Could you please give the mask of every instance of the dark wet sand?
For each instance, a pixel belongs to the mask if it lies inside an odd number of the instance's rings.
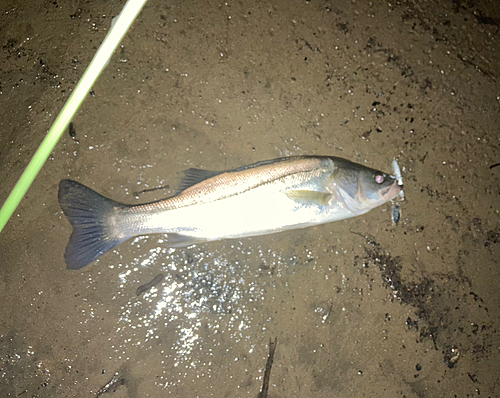
[[[0,237],[0,397],[96,397],[111,381],[105,397],[256,397],[262,387],[270,339],[278,338],[267,397],[499,397],[499,169],[499,133],[499,8],[484,2],[350,2],[302,1],[248,2],[160,1],[150,0],[74,119],[72,131],[65,134]],[[72,229],[57,204],[57,190],[60,179],[73,178],[116,200],[131,203],[159,199],[174,193],[182,170],[193,167],[221,170],[281,156],[305,154],[341,156],[388,172],[396,156],[403,171],[406,196],[399,225],[392,225],[390,204],[356,219],[264,237],[211,243],[186,249],[169,250],[160,236],[150,236],[125,243],[79,273],[66,270],[62,255]],[[97,49],[123,2],[19,1],[1,5],[0,162],[3,177],[0,204],[6,198]],[[162,272],[165,279],[137,298],[135,289]]]

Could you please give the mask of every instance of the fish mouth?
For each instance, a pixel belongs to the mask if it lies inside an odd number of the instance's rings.
[[[392,199],[398,195],[403,189],[403,185],[398,185],[398,181],[394,181],[394,183],[380,192],[383,198],[387,201],[388,201]]]

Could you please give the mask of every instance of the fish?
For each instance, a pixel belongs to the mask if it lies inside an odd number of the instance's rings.
[[[122,243],[134,237],[158,233],[165,234],[168,247],[184,247],[211,241],[249,237],[308,227],[359,216],[393,199],[403,188],[394,176],[338,157],[320,156],[296,156],[263,161],[226,171],[213,171],[193,168],[186,170],[175,195],[164,199],[144,204],[130,205],[109,199],[76,181],[65,179],[60,182],[58,195],[60,206],[73,228],[64,256],[68,270],[78,270],[92,263],[102,255]]]

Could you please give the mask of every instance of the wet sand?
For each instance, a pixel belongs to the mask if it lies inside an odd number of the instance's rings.
[[[262,387],[270,341],[278,340],[269,381],[268,397],[499,397],[499,167],[491,167],[499,162],[499,8],[483,2],[357,2],[297,1],[215,3],[150,0],[73,120],[73,129],[64,135],[0,238],[0,397],[256,397]],[[392,224],[389,204],[358,218],[269,236],[211,243],[183,249],[168,249],[163,236],[151,235],[128,241],[81,271],[67,271],[62,256],[72,230],[57,202],[59,180],[73,178],[116,200],[133,204],[172,196],[183,170],[192,167],[222,170],[276,157],[302,154],[339,156],[389,172],[396,157],[404,175],[406,197],[398,226]],[[0,199],[3,203],[101,43],[123,2],[18,1],[1,7],[0,160],[3,177]],[[161,273],[165,279],[137,297],[135,291]]]

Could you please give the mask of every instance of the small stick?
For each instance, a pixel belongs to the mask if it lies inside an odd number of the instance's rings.
[[[152,192],[163,189],[169,189],[170,187],[171,186],[167,184],[167,185],[162,186],[158,187],[150,188],[135,192],[133,192],[133,196],[137,196],[136,197],[142,194],[142,193],[151,192]]]
[[[270,338],[269,345],[269,352],[265,370],[262,389],[258,396],[258,398],[267,398],[267,395],[269,386],[269,382],[272,365],[273,365],[274,355],[277,343],[277,338],[276,336],[273,343]]]
[[[101,387],[97,393],[96,398],[98,398],[102,396],[102,395],[110,390],[119,384],[123,385],[126,381],[124,379],[120,379],[119,376],[118,372],[113,375],[113,376],[109,382],[107,383],[102,387]]]

